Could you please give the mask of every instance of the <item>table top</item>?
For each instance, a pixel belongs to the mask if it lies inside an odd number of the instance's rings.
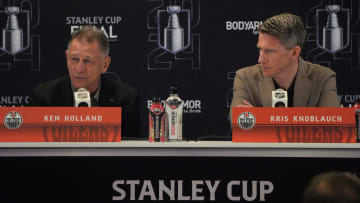
[[[183,157],[286,157],[331,158],[360,158],[360,143],[281,143],[234,143],[230,141],[195,141],[172,142],[162,143],[150,143],[146,141],[123,141],[114,143],[84,142],[67,142],[39,143],[35,142],[19,143],[0,143],[0,157],[46,157],[53,156],[57,157],[68,156],[118,156],[122,157],[133,156]]]

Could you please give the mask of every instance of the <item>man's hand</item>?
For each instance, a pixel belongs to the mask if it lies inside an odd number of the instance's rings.
[[[251,103],[245,100],[242,101],[243,104],[241,105],[237,105],[237,107],[254,107]]]

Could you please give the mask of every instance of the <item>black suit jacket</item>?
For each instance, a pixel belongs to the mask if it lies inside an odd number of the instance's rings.
[[[101,82],[99,100],[99,106],[104,107],[122,107],[122,137],[141,137],[139,115],[139,97],[137,91],[131,87],[119,81],[117,81],[105,75],[101,75]],[[51,81],[46,82],[33,89],[30,99],[31,106],[52,106],[56,107],[65,106],[74,106],[74,97],[69,76],[67,75]]]

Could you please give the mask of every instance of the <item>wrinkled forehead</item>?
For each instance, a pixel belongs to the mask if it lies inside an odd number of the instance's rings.
[[[94,37],[84,36],[78,36],[72,40],[77,40],[78,42],[82,44],[87,43],[98,43],[96,39]]]
[[[74,38],[69,45],[68,50],[70,53],[71,54],[83,54],[93,56],[99,55],[104,56],[105,54],[103,50],[101,48],[100,44],[95,40],[90,41],[85,38]]]
[[[100,48],[100,45],[97,40],[93,38],[83,37],[84,36],[80,37],[80,36],[73,39],[72,40],[69,45],[71,46],[72,44],[77,43],[83,46],[91,45],[96,46]]]

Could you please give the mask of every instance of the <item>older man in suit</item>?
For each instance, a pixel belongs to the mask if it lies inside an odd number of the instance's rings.
[[[129,137],[137,137],[141,136],[139,124],[139,119],[138,94],[136,90],[122,82],[105,75],[109,67],[111,60],[109,53],[109,44],[105,35],[101,30],[93,26],[86,26],[73,34],[65,53],[67,61],[68,72],[69,74],[51,81],[46,82],[33,89],[30,101],[32,106],[74,106],[74,92],[83,87],[91,93],[91,106],[117,107],[122,107],[122,136]]]
[[[328,68],[305,61],[300,56],[301,51],[305,40],[306,32],[300,17],[292,14],[285,13],[271,17],[259,26],[259,33],[257,46],[259,50],[258,64],[253,66],[242,68],[238,70],[234,81],[232,107],[240,106],[241,107],[271,107],[272,103],[272,91],[279,88],[286,90],[288,93],[288,107],[339,107],[339,102],[337,98],[336,80],[336,76],[334,72]]]

